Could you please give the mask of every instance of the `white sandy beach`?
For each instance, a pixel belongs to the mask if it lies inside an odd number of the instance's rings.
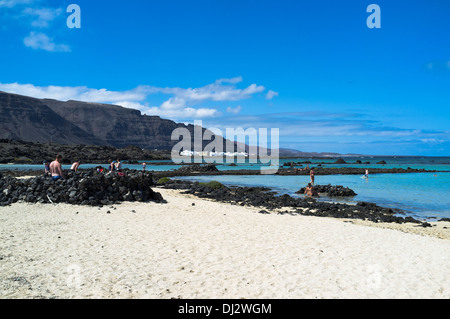
[[[445,224],[441,223],[437,233],[414,234],[403,231],[368,226],[326,218],[269,214],[258,214],[258,209],[227,205],[183,195],[179,191],[159,189],[168,204],[142,203],[128,203],[100,208],[61,205],[19,204],[0,208],[0,298],[281,298],[450,298],[450,242]],[[411,226],[412,231],[423,232]]]

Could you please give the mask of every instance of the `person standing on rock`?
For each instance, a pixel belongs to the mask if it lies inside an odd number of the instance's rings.
[[[49,167],[49,170],[51,174],[53,181],[55,181],[61,179],[65,179],[62,169],[61,161],[63,157],[61,156],[63,155],[57,155],[55,161],[52,162]]]
[[[116,164],[115,162],[115,167],[118,172],[121,172],[122,170],[122,164],[118,158]]]
[[[314,171],[312,168],[310,171],[310,175],[311,183],[313,186],[315,181]]]
[[[45,176],[50,176],[50,170],[49,166],[51,164],[46,160],[45,159],[43,163],[44,165],[44,172]]]
[[[71,169],[72,170],[75,172],[77,172],[78,169],[80,165],[80,163],[81,162],[77,161],[76,162],[72,164]]]
[[[114,161],[110,159],[108,162],[110,163],[109,167],[109,171],[108,174],[111,174],[115,169],[115,165]]]
[[[142,166],[144,173],[146,170],[146,163],[143,163]]]

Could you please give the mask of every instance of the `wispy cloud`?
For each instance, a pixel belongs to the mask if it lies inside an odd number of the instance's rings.
[[[32,2],[32,0],[0,0],[0,7],[12,8],[19,5],[28,4]]]
[[[235,85],[243,81],[241,76],[236,78],[228,79],[220,79],[211,84],[197,88],[159,88],[158,90],[163,93],[176,95],[174,99],[169,105],[178,105],[182,103],[196,103],[209,100],[212,101],[237,101],[250,98],[255,94],[260,93],[265,91],[265,87],[256,84],[252,84],[244,89],[238,89]]]
[[[150,115],[154,115],[159,116],[163,118],[176,119],[201,119],[220,116],[222,114],[217,109],[211,108],[198,108],[186,107],[182,109],[165,109],[155,106],[151,106],[147,103],[143,104],[136,102],[121,101],[113,103],[127,108],[136,109],[140,111],[144,114]]]
[[[144,114],[160,116],[173,119],[185,120],[203,118],[217,117],[222,115],[218,106],[209,106],[203,104],[232,101],[238,101],[248,99],[264,91],[265,87],[255,84],[242,88],[237,88],[238,84],[243,81],[241,77],[227,79],[220,79],[211,84],[198,88],[160,87],[144,85],[125,91],[112,91],[105,89],[94,89],[83,86],[75,87],[48,86],[42,87],[31,84],[24,84],[14,83],[4,84],[0,83],[0,89],[7,92],[40,98],[48,98],[65,101],[72,100],[101,103],[110,103],[140,110]],[[49,51],[65,50],[70,48],[54,44],[51,39],[42,34],[33,34],[25,45],[38,49],[43,49]],[[170,96],[159,105],[149,105],[146,101],[148,97],[157,93]],[[243,109],[240,105],[236,107],[228,107],[227,112],[237,114]]]
[[[24,16],[28,16],[32,18],[31,26],[39,28],[48,28],[51,22],[61,15],[63,11],[61,8],[39,8],[27,7],[22,12]]]
[[[24,38],[24,42],[25,46],[37,50],[42,50],[50,52],[70,52],[71,50],[69,46],[65,44],[56,44],[53,39],[45,34],[40,32],[36,32],[32,31],[28,36]]]
[[[233,114],[239,114],[241,112],[242,108],[239,104],[238,106],[234,108],[230,107],[227,108],[227,112]]]
[[[11,27],[16,24],[20,26],[26,25],[30,27],[29,33],[23,39],[24,46],[37,50],[42,50],[50,52],[70,52],[71,50],[69,45],[65,44],[59,44],[49,35],[52,30],[52,25],[54,25],[54,21],[62,15],[63,11],[62,7],[53,7],[46,5],[46,2],[38,0],[0,0],[0,7],[5,13],[5,18],[10,26]],[[44,33],[40,30],[45,29],[49,29]]]
[[[270,100],[279,95],[279,93],[271,90],[269,90],[266,95],[266,99],[269,100]]]
[[[383,123],[363,114],[347,113],[307,112],[290,113],[277,113],[246,116],[233,116],[209,119],[203,123],[208,127],[216,127],[224,131],[229,127],[241,127],[245,129],[250,127],[263,128],[279,128],[280,136],[284,144],[296,145],[301,146],[305,150],[313,151],[336,150],[335,145],[345,143],[357,145],[370,145],[382,139],[387,146],[404,142],[409,145],[416,144],[437,144],[450,142],[450,131],[434,130],[422,130],[414,128],[409,128],[388,127]],[[323,145],[318,146],[318,143],[329,145],[331,147],[324,150]]]
[[[450,60],[444,61],[446,60],[435,60],[437,61],[432,61],[427,63],[425,66],[426,70],[430,71],[431,72],[450,72]]]
[[[145,99],[147,95],[145,87],[140,86],[132,90],[124,91],[112,91],[105,89],[94,89],[83,86],[74,87],[52,86],[36,86],[32,84],[26,84],[12,83],[6,84],[0,83],[0,90],[8,92],[42,99],[45,98],[54,99],[63,101],[74,100],[99,103],[105,103],[128,100],[133,101],[141,101]]]

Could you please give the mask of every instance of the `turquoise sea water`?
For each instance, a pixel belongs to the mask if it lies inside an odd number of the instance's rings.
[[[280,165],[286,162],[297,162],[310,161],[309,167],[317,167],[319,162],[324,167],[359,167],[362,173],[367,168],[388,168],[408,168],[444,171],[435,173],[385,174],[372,174],[368,180],[361,178],[363,176],[347,175],[338,175],[316,176],[315,184],[323,184],[342,185],[353,189],[358,195],[352,198],[341,199],[335,198],[322,198],[318,200],[354,203],[361,201],[374,202],[381,206],[401,209],[410,215],[419,218],[429,220],[444,218],[450,218],[450,157],[354,157],[343,159],[349,164],[334,164],[336,159],[309,158],[293,159],[280,159]],[[248,186],[264,186],[272,189],[281,194],[288,194],[292,196],[299,196],[294,193],[309,183],[309,176],[298,176],[259,175],[255,176],[214,176],[180,177],[180,179],[186,179],[196,181],[205,181],[216,180],[227,185]],[[219,169],[260,169],[260,165],[254,164],[239,164],[239,167],[219,167]],[[353,164],[358,160],[365,162],[370,161],[370,164]],[[384,160],[386,164],[375,164]],[[307,167],[304,163],[302,167]]]
[[[384,207],[398,208],[417,218],[428,219],[450,217],[450,173],[437,173],[437,177],[431,173],[417,173],[413,174],[381,174],[373,175],[367,180],[355,175],[338,175],[316,176],[316,184],[323,184],[342,185],[353,189],[358,195],[352,198],[340,199],[321,198],[318,200],[354,203],[361,201],[373,202]],[[258,175],[254,176],[214,176],[180,177],[178,178],[203,182],[216,180],[226,185],[247,186],[263,186],[271,188],[281,194],[288,194],[292,196],[299,196],[294,193],[309,183],[309,176],[299,176]]]
[[[354,175],[338,175],[316,176],[316,184],[324,184],[341,185],[352,188],[358,195],[350,199],[335,199],[323,198],[319,200],[356,203],[358,201],[374,202],[381,206],[398,208],[417,218],[428,219],[450,217],[450,157],[354,157],[343,159],[349,164],[334,164],[336,159],[309,158],[281,159],[279,163],[281,165],[286,162],[297,162],[310,161],[309,167],[316,167],[321,163],[322,167],[359,167],[362,173],[365,168],[411,168],[443,171],[447,172],[429,173],[389,174],[372,174],[368,180]],[[283,194],[298,196],[294,193],[309,182],[309,176],[289,176],[267,175],[246,176],[238,175],[236,176],[215,176],[179,177],[183,179],[205,181],[216,180],[228,185],[251,186],[265,186]],[[237,163],[238,166],[230,166],[226,164],[217,166],[219,170],[230,170],[243,169],[258,170],[263,166],[269,165],[253,164],[248,163]],[[43,165],[0,165],[0,170],[8,169],[13,170],[43,170]],[[180,165],[151,165],[159,161],[147,161],[147,171],[161,171],[179,169]],[[108,164],[83,164],[81,168],[93,168],[100,165],[106,168]],[[142,165],[132,165],[124,164],[123,168],[142,169]],[[370,161],[370,164],[353,164],[358,160],[365,162]],[[387,164],[383,165],[376,163],[384,160]],[[63,166],[63,169],[69,169],[71,166]],[[299,167],[306,167],[306,163]]]
[[[284,163],[293,162],[302,162],[309,161],[313,163],[308,166],[313,167],[320,165],[323,167],[359,167],[363,172],[365,168],[406,168],[434,170],[450,171],[450,157],[352,157],[343,159],[349,164],[334,164],[337,158],[302,158],[280,159],[279,162],[280,168]],[[261,166],[265,167],[271,164],[249,163],[248,159],[245,163],[241,163],[237,160],[233,161],[239,166],[230,166],[229,163],[221,163],[216,167],[220,170],[239,170],[243,169],[254,170],[259,170]],[[161,171],[172,170],[180,168],[180,165],[152,165],[152,163],[158,163],[169,162],[166,160],[159,160],[157,161],[146,161],[147,165],[147,170]],[[0,170],[43,170],[43,165],[12,165],[0,164]],[[81,167],[85,169],[99,166],[108,167],[107,163],[100,163],[98,164],[82,164]],[[137,164],[123,164],[123,168],[136,169],[141,170],[143,165]],[[358,160],[365,162],[370,162],[370,164],[354,164]],[[299,164],[298,168],[305,168],[307,164]],[[70,165],[64,165],[62,169],[70,169]],[[384,165],[375,163],[385,161]]]

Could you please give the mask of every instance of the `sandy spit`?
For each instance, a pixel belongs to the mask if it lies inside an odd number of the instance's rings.
[[[229,205],[200,199],[171,190],[159,189],[168,204],[142,203],[129,203],[99,208],[64,205],[48,205],[20,203],[0,208],[0,298],[259,298],[450,298],[450,240],[445,239],[448,229],[441,225],[438,234],[424,233],[412,225],[408,226],[415,234],[406,229],[388,229],[384,226],[370,227],[353,222],[324,218],[269,214],[258,214],[258,209]]]

